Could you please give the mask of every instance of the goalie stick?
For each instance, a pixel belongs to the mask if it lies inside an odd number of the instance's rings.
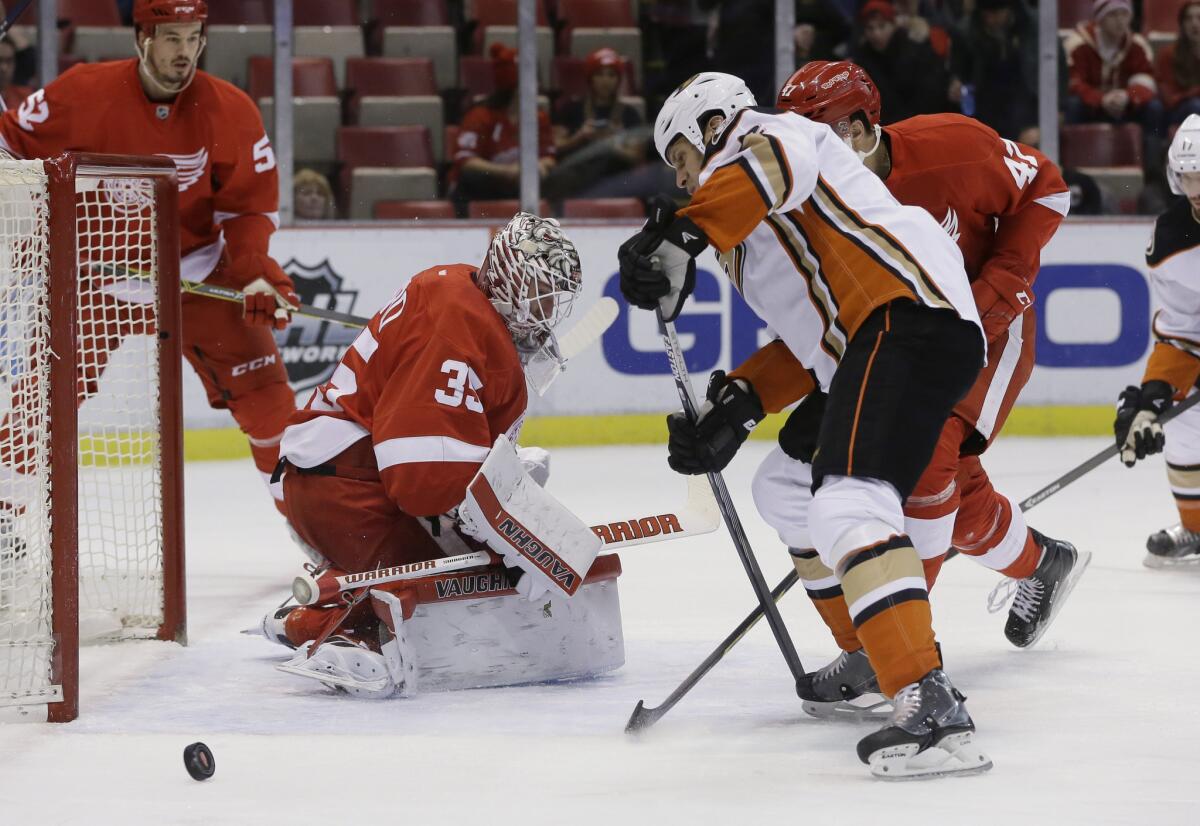
[[[714,532],[720,522],[717,504],[708,486],[695,477],[688,479],[688,500],[680,510],[629,516],[596,524],[590,528],[604,543],[602,550],[610,551],[638,545]],[[353,574],[332,570],[296,577],[293,583],[293,596],[300,605],[310,605],[332,600],[341,592],[353,591],[365,587],[429,576],[497,562],[499,558],[485,550],[455,556]]]

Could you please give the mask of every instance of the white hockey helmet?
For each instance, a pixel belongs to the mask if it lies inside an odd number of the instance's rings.
[[[1174,137],[1168,151],[1167,175],[1171,191],[1178,196],[1186,194],[1179,178],[1179,174],[1200,172],[1200,114],[1191,114],[1181,124]]]
[[[654,130],[655,145],[661,157],[666,161],[668,147],[680,134],[700,151],[704,152],[703,123],[714,114],[723,114],[728,122],[737,111],[756,105],[756,99],[742,79],[733,75],[717,72],[702,72],[687,80],[668,97],[658,115]]]
[[[477,276],[479,285],[503,318],[522,357],[534,352],[551,340],[554,327],[568,316],[582,285],[580,259],[576,247],[564,234],[557,221],[522,212],[517,214],[491,240],[487,254]]]

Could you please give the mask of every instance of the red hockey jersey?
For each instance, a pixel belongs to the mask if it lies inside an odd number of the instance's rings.
[[[231,258],[254,252],[266,253],[271,234],[278,225],[278,176],[275,159],[258,110],[247,95],[232,85],[199,70],[191,84],[170,103],[155,102],[146,97],[138,77],[137,59],[77,65],[0,117],[0,147],[21,158],[48,158],[67,150],[132,155],[157,155],[171,158],[179,171],[182,278],[202,281],[216,266],[224,243],[229,242]]]
[[[992,268],[1002,268],[1032,285],[1040,264],[1040,251],[1056,231],[1070,207],[1070,193],[1056,165],[1035,149],[1000,137],[995,131],[975,119],[955,114],[939,114],[914,117],[883,128],[889,138],[892,169],[884,184],[901,203],[922,207],[937,219],[960,247],[968,277],[973,281]]]
[[[528,402],[524,372],[504,321],[473,281],[474,266],[452,265],[426,269],[370,320],[327,382],[316,389],[304,408],[295,412],[282,438],[280,454],[299,468],[321,465],[369,435],[381,478],[388,495],[404,513],[417,517],[443,514],[462,503],[467,485],[501,433],[516,441]]]

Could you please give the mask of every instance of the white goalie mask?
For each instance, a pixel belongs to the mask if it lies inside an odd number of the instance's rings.
[[[1187,174],[1191,177],[1200,172],[1200,114],[1191,114],[1181,124],[1174,137],[1168,151],[1167,175],[1171,191],[1177,195],[1186,195],[1192,199],[1200,195],[1200,187],[1196,184],[1185,185],[1180,176]]]
[[[702,121],[715,114],[724,115],[726,125],[738,111],[756,105],[756,99],[742,80],[734,75],[717,72],[703,72],[687,80],[666,99],[656,120],[654,131],[655,145],[661,157],[667,162],[666,152],[670,145],[677,137],[682,136],[703,154],[705,150]]]
[[[542,218],[528,213],[519,213],[492,238],[487,255],[478,275],[479,285],[506,323],[523,363],[527,364],[536,355],[549,356],[558,361],[554,329],[570,312],[582,285],[579,253],[555,220]]]

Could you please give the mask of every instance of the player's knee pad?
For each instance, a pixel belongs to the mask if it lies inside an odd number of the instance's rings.
[[[777,446],[760,465],[752,481],[751,489],[757,510],[767,524],[775,529],[784,543],[792,548],[809,548],[813,545],[809,528],[809,509],[812,501],[811,482],[811,466],[788,456]]]
[[[957,511],[930,519],[916,518],[906,515],[904,522],[905,530],[922,560],[928,560],[946,554],[952,545]]]
[[[810,530],[817,550],[826,566],[837,572],[844,559],[855,551],[885,541],[890,537],[904,533],[904,519],[898,492],[889,484],[880,480],[838,476],[827,477],[814,496],[809,511]]]

